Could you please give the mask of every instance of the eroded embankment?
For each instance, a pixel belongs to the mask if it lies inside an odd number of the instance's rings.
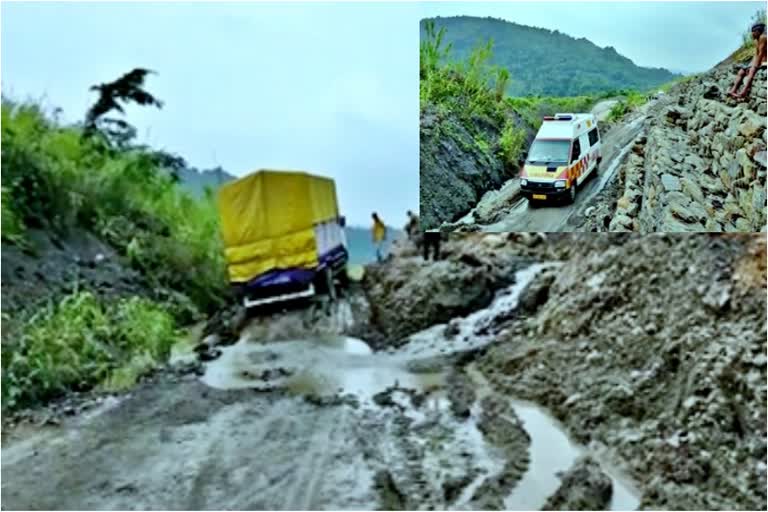
[[[239,508],[262,509],[353,508],[537,508],[568,509],[635,508],[756,508],[764,506],[765,452],[765,238],[746,236],[657,237],[551,237],[532,246],[566,244],[569,261],[518,269],[484,309],[410,334],[377,351],[347,333],[356,308],[343,302],[328,315],[299,310],[252,323],[235,345],[221,348],[221,357],[205,365],[203,376],[185,373],[146,382],[107,411],[65,420],[63,426],[3,446],[3,494],[7,508]],[[511,249],[511,239],[488,236],[488,244],[473,239],[470,249],[475,258]],[[453,259],[464,253],[457,247],[449,247]]]
[[[478,384],[455,367],[456,358],[482,348],[517,308],[522,293],[547,267],[532,266],[517,273],[513,284],[485,309],[461,319],[414,334],[402,349],[374,353],[363,341],[328,332],[291,339],[298,329],[286,321],[284,336],[274,326],[252,325],[235,345],[223,348],[221,357],[208,363],[200,380],[192,373],[145,384],[110,407],[65,421],[63,428],[36,433],[3,448],[3,495],[9,508],[211,508],[452,508],[517,506],[512,490],[533,469],[552,481],[552,467],[529,465],[528,447],[532,436],[518,417],[515,404],[493,392],[471,393]],[[344,326],[350,311],[337,307],[328,325]],[[555,489],[551,485],[525,497],[543,503]]]

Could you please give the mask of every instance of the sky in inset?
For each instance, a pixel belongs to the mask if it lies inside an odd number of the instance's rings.
[[[370,212],[377,210],[387,223],[399,226],[405,222],[405,210],[418,208],[419,175],[418,88],[418,22],[422,17],[460,15],[492,16],[588,38],[600,46],[611,46],[640,65],[691,71],[706,70],[731,53],[760,3],[388,3],[363,4],[237,3],[16,3],[2,2],[2,93],[16,100],[36,99],[51,109],[61,107],[63,121],[79,121],[96,96],[87,89],[94,84],[112,80],[136,66],[156,70],[146,83],[147,89],[166,103],[162,110],[130,107],[125,118],[138,128],[140,141],[179,154],[198,169],[219,166],[238,176],[260,168],[300,169],[335,177],[342,210],[354,225],[370,225]]]

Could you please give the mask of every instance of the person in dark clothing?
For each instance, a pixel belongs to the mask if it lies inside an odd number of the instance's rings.
[[[430,249],[432,249],[433,255],[433,260],[440,260],[440,252],[441,232],[434,230],[429,230],[424,232],[423,239],[423,252],[424,260],[428,260],[429,258]]]

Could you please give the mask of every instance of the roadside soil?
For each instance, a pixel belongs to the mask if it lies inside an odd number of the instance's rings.
[[[765,508],[765,393],[765,238],[760,236],[631,236],[554,235],[547,237],[515,235],[468,235],[445,244],[446,258],[457,264],[468,253],[484,266],[506,254],[528,254],[536,264],[518,264],[488,303],[443,322],[416,328],[376,347],[350,334],[366,330],[366,285],[338,303],[291,309],[251,320],[234,344],[215,346],[219,353],[202,364],[192,349],[177,351],[168,366],[125,394],[97,399],[92,395],[66,409],[53,409],[51,421],[4,427],[2,453],[4,509],[508,509]],[[416,263],[397,255],[378,276],[394,283]],[[405,307],[418,308],[424,296],[400,296]],[[445,276],[437,264],[421,262],[441,279]],[[469,284],[459,281],[454,287],[459,296]]]

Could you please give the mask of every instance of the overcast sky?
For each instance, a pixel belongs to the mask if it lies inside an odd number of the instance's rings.
[[[18,99],[44,97],[48,107],[62,107],[65,120],[80,120],[95,96],[87,90],[91,84],[112,80],[134,67],[146,67],[159,72],[147,80],[147,89],[166,103],[163,109],[134,108],[127,111],[127,120],[139,128],[140,137],[161,148],[181,154],[191,164],[204,169],[218,164],[236,176],[260,168],[301,169],[335,177],[342,211],[353,224],[369,226],[371,212],[377,210],[385,221],[398,227],[406,222],[405,210],[418,208],[418,5],[308,4],[78,3],[35,3],[13,4],[2,2],[2,92]]]
[[[750,27],[751,16],[760,8],[765,8],[765,2],[505,2],[423,2],[421,7],[422,17],[466,15],[499,18],[525,25],[557,30],[577,38],[584,37],[601,47],[613,46],[617,52],[629,58],[637,65],[652,67],[662,67],[677,71],[698,72],[709,69],[726,57],[741,44],[741,34]]]
[[[369,225],[370,211],[377,210],[388,224],[403,225],[405,210],[418,208],[418,20],[424,16],[464,14],[499,17],[524,24],[556,29],[577,37],[586,37],[601,46],[610,45],[639,64],[697,71],[709,68],[733,50],[759,3],[640,4],[552,3],[317,4],[171,3],[2,3],[2,92],[15,99],[40,98],[50,108],[61,107],[65,121],[79,121],[94,98],[88,86],[113,79],[135,67],[147,67],[159,72],[148,80],[147,89],[165,102],[164,109],[130,108],[126,119],[138,127],[141,141],[181,155],[191,164],[203,169],[219,165],[238,176],[259,168],[302,169],[335,177],[342,210],[354,224]]]

